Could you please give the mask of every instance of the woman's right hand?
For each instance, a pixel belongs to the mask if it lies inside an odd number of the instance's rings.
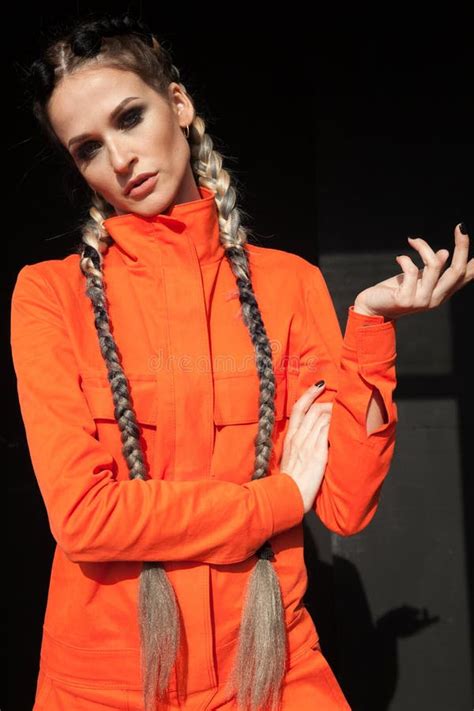
[[[281,471],[290,475],[299,487],[304,503],[305,514],[311,509],[325,473],[328,456],[328,435],[333,403],[318,403],[314,400],[325,390],[325,384],[319,387],[312,386],[294,403],[289,420],[288,430],[285,436],[281,461],[279,466]]]

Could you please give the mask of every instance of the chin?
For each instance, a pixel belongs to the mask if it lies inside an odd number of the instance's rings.
[[[151,217],[166,210],[167,206],[163,201],[155,201],[146,206],[139,204],[130,207],[129,212],[133,212],[141,216],[146,217]]]
[[[130,201],[130,204],[126,205],[122,205],[119,207],[115,206],[116,215],[127,214],[131,212],[144,217],[150,217],[162,211],[167,207],[163,205],[163,200],[153,200],[153,194],[144,199],[135,201]]]

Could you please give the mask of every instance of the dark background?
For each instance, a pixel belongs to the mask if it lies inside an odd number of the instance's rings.
[[[143,18],[168,46],[211,136],[241,183],[242,201],[258,243],[299,254],[322,267],[344,330],[348,308],[360,290],[401,271],[394,256],[408,253],[420,268],[423,262],[405,238],[419,234],[435,249],[454,249],[454,225],[463,220],[473,235],[473,96],[472,21],[465,3],[425,10],[398,5],[329,9],[293,4],[291,16],[275,13],[275,5],[156,5],[152,3],[90,3],[62,1],[9,12],[3,44],[7,52],[7,92],[3,103],[7,190],[3,226],[9,257],[3,291],[7,404],[2,440],[8,458],[10,565],[5,574],[9,646],[1,649],[9,669],[10,709],[21,711],[32,708],[54,540],[30,461],[17,399],[8,341],[9,302],[16,274],[24,264],[67,255],[75,234],[78,209],[71,202],[25,102],[20,82],[24,69],[35,56],[38,38],[49,22],[92,9],[128,10]],[[473,472],[472,439],[472,287],[470,283],[438,309],[397,320],[398,432],[395,454],[375,518],[364,532],[345,538],[330,533],[313,514],[305,516],[305,551],[310,582],[305,600],[320,634],[322,647],[354,711],[469,711],[472,707]]]

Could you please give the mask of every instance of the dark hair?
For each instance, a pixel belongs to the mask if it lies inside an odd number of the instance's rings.
[[[133,72],[166,99],[169,82],[176,81],[186,91],[168,52],[143,22],[125,16],[75,20],[71,29],[51,38],[40,58],[32,63],[28,76],[28,85],[33,112],[46,136],[70,161],[70,156],[54,132],[48,114],[48,101],[61,78],[81,70],[92,60],[95,66],[116,67]],[[192,170],[198,184],[214,191],[219,215],[220,240],[237,283],[243,319],[254,345],[260,386],[258,433],[255,440],[255,463],[252,479],[266,476],[272,449],[272,435],[275,417],[275,381],[271,347],[253,289],[246,246],[247,232],[241,224],[241,212],[236,205],[236,192],[228,170],[222,167],[223,157],[215,148],[202,117],[196,114],[188,130]],[[257,551],[258,559],[250,578],[241,622],[236,660],[229,679],[240,708],[261,709],[269,703],[274,711],[278,706],[286,662],[286,636],[284,612],[278,578],[271,563],[274,554],[268,541]],[[91,302],[101,351],[106,365],[115,408],[115,415],[123,441],[123,455],[128,465],[130,478],[146,478],[147,474],[139,439],[139,430],[126,378],[110,328],[104,287],[103,256],[113,240],[103,227],[103,220],[114,214],[114,207],[91,190],[89,216],[81,226],[82,240],[78,247],[80,268],[86,279],[86,293]],[[156,698],[163,700],[180,645],[179,612],[174,590],[161,563],[145,561],[141,572],[138,604],[141,641],[141,654],[145,710],[155,709]]]

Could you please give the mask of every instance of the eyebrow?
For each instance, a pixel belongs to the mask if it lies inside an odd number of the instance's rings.
[[[109,118],[113,120],[123,107],[129,102],[134,99],[140,98],[136,96],[130,96],[121,101],[112,112]],[[68,148],[74,143],[81,141],[89,137],[91,134],[87,133],[83,133],[72,138],[68,143]]]

